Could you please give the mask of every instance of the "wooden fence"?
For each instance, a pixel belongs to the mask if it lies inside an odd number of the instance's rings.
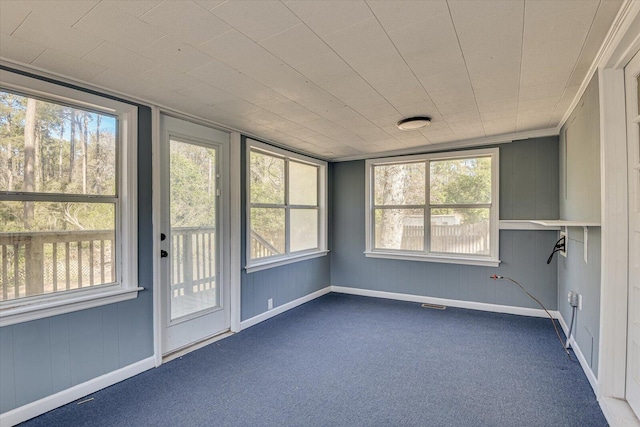
[[[478,223],[450,225],[431,225],[431,252],[471,254],[480,254],[487,255],[490,253],[489,230],[489,222],[482,222]],[[424,227],[421,225],[404,225],[402,235],[401,248],[407,250],[423,250],[424,234]]]
[[[89,231],[71,231],[0,233],[0,278],[1,300],[10,300],[29,296],[33,296],[115,282],[114,251],[114,232],[109,230]]]

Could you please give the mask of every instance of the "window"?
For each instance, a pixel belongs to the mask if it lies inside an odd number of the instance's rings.
[[[373,257],[418,260],[494,266],[498,266],[498,148],[479,150],[367,160],[367,185],[366,202],[369,207],[366,218],[367,229],[366,256]]]
[[[0,325],[6,325],[132,298],[137,295],[136,168],[136,143],[137,107],[23,76],[2,71],[0,88]]]
[[[248,207],[247,216],[247,271],[253,271],[326,254],[326,186],[327,166],[325,162],[292,153],[248,139],[247,159]]]

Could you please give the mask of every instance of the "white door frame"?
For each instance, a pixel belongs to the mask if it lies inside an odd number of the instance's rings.
[[[160,118],[161,114],[166,114],[198,124],[226,131],[229,131],[219,126],[199,118],[152,106],[152,197],[153,213],[152,217],[153,225],[153,313],[154,337],[154,356],[156,368],[162,364],[162,335],[163,331],[161,311],[162,307],[161,296],[162,289],[161,282],[160,257],[161,209],[161,160],[160,155],[161,139]],[[231,332],[240,332],[241,284],[240,238],[241,234],[240,213],[241,209],[240,178],[240,142],[241,138],[238,132],[230,131],[230,186],[230,262],[228,267],[230,271],[230,300]]]
[[[598,62],[598,72],[600,96],[601,168],[602,201],[601,205],[602,223],[602,249],[600,331],[600,338],[597,395],[603,410],[609,421],[636,419],[626,401],[615,403],[615,399],[625,399],[627,340],[628,268],[628,208],[626,114],[624,76],[624,67],[640,48],[640,1],[625,1],[609,33]]]

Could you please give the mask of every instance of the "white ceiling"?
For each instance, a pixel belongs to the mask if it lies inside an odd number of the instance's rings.
[[[348,158],[452,142],[555,128],[563,118],[586,75],[623,0],[541,0],[471,1],[465,0],[369,1],[169,0],[82,0],[58,1],[0,0],[0,57],[188,113],[258,137],[328,159]],[[399,131],[394,123],[411,115],[427,115],[433,118],[432,126],[416,131]]]

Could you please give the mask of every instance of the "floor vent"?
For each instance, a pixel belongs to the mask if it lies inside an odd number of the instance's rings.
[[[426,303],[423,303],[422,306],[424,308],[428,308],[440,310],[445,310],[447,307],[443,305]]]

